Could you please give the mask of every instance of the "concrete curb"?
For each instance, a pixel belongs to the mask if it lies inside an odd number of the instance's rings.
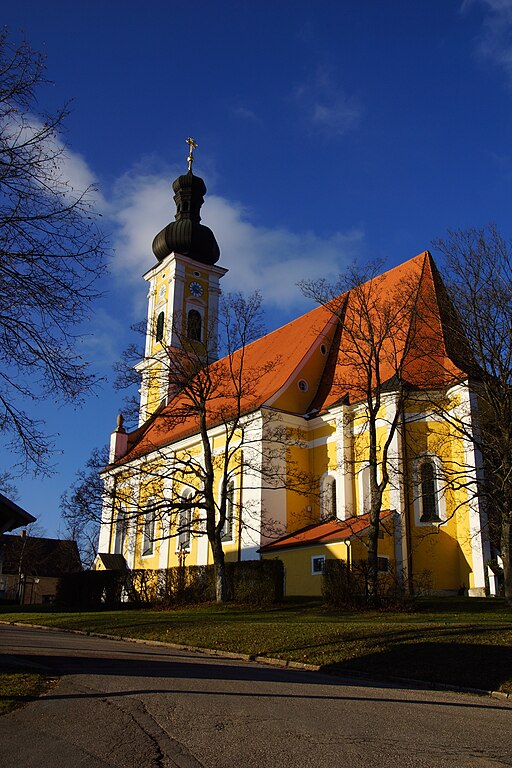
[[[95,632],[18,622],[0,620],[0,624],[46,630],[132,643],[192,652],[217,657],[256,663],[263,665],[304,671],[319,672],[333,676],[342,676],[362,680],[374,680],[436,690],[485,696],[501,700],[512,700],[512,695],[505,692],[466,687],[391,676],[385,676],[373,672],[371,676],[359,671],[326,670],[322,666],[253,654],[248,654],[212,649],[161,641],[139,638],[134,638]]]

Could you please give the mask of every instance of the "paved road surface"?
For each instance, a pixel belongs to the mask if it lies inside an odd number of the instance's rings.
[[[419,768],[493,768],[512,765],[512,705],[489,698],[445,692],[436,692],[336,678],[311,672],[288,670],[154,647],[57,632],[0,625],[0,664],[5,653],[13,660],[39,664],[62,676],[58,685],[42,698],[0,719],[0,767],[5,768],[196,768],[338,768]]]

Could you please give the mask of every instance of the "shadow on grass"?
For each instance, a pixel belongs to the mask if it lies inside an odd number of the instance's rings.
[[[507,647],[482,644],[456,644],[429,642],[410,644],[399,644],[387,650],[365,655],[336,664],[325,665],[321,670],[330,673],[337,673],[354,671],[386,677],[397,677],[428,682],[435,684],[443,684],[486,690],[505,690],[512,692],[512,648]]]

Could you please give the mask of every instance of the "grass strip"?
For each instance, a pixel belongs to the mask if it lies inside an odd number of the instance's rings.
[[[222,606],[212,605],[177,608],[172,610],[132,609],[92,612],[1,612],[0,620],[27,622],[49,626],[110,634],[127,638],[141,638],[321,665],[326,670],[351,671],[466,687],[512,692],[512,611],[500,600],[445,598],[419,601],[409,612],[357,611],[331,610],[314,601],[292,602],[269,609],[260,610],[229,605]]]
[[[32,671],[27,668],[4,668],[0,667],[0,716],[5,714],[37,698],[45,692],[53,682],[53,679],[43,674]]]

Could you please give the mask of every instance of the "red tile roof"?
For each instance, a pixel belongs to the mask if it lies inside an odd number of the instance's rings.
[[[331,308],[320,306],[228,357],[218,360],[208,368],[208,377],[219,384],[207,401],[207,423],[209,427],[224,423],[236,414],[238,406],[236,388],[230,370],[243,366],[240,413],[250,413],[270,402],[289,386],[295,397],[296,407],[292,412],[302,415],[327,409],[344,398],[356,402],[365,398],[366,387],[366,371],[361,361],[366,355],[364,335],[354,344],[361,321],[361,296],[366,296],[372,324],[382,322],[385,308],[395,296],[401,313],[395,319],[397,331],[385,337],[380,352],[380,381],[373,384],[382,384],[396,376],[397,364],[402,362],[402,375],[412,387],[436,386],[466,377],[462,365],[454,363],[461,345],[450,336],[454,314],[430,253],[426,251],[336,299],[341,321],[335,331],[336,318]],[[115,463],[123,463],[195,434],[200,430],[188,396],[181,393],[129,436],[129,451]],[[318,380],[309,392],[307,406],[292,385],[315,346],[329,338],[330,352],[322,360]],[[415,307],[407,297],[415,292],[417,296]]]
[[[331,519],[317,524],[313,524],[292,533],[286,535],[275,541],[260,548],[262,553],[280,550],[349,540],[360,535],[369,527],[370,519],[369,513],[358,516],[351,517],[343,521],[336,519]],[[391,510],[385,510],[380,513],[381,522],[395,513]]]

